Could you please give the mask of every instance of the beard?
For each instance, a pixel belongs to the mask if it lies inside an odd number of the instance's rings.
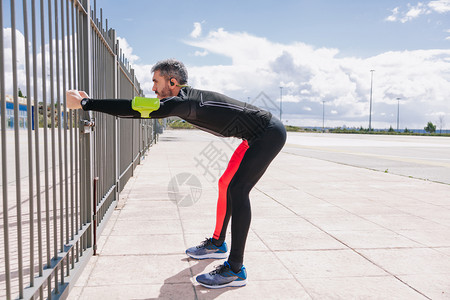
[[[171,96],[170,90],[168,86],[164,87],[161,91],[157,91],[157,93],[156,93],[159,99],[163,99],[168,97]]]

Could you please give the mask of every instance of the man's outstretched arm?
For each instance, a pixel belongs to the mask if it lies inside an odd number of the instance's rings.
[[[101,112],[120,117],[137,118],[148,118],[150,113],[159,108],[159,99],[142,98],[138,97],[132,100],[124,99],[90,99],[88,95],[82,91],[70,90],[66,92],[66,97],[67,107],[70,109],[82,109],[86,111],[91,110]]]

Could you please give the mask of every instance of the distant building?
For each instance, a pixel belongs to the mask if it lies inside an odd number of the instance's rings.
[[[24,129],[26,129],[28,125],[27,110],[27,98],[19,97],[18,96],[19,110],[19,115],[18,124],[19,128]],[[15,123],[14,114],[14,100],[13,96],[9,95],[6,95],[6,124],[7,128],[14,128],[14,121]],[[32,118],[32,126],[34,130],[34,107],[32,104],[31,108]],[[1,106],[0,109],[1,111]]]

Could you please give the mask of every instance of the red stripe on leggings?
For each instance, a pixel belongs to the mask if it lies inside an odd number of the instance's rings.
[[[238,147],[233,154],[224,173],[219,180],[218,187],[219,191],[218,195],[218,199],[216,219],[216,226],[213,237],[216,239],[219,239],[223,226],[224,221],[227,211],[227,191],[229,184],[237,171],[242,160],[246,152],[249,147],[248,143],[245,139]]]

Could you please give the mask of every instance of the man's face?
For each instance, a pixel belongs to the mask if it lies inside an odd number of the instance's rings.
[[[171,92],[172,92],[169,87],[169,81],[164,78],[164,77],[160,75],[160,71],[156,70],[154,73],[153,78],[153,86],[152,90],[154,91],[157,96],[157,98],[162,99],[172,96]]]

